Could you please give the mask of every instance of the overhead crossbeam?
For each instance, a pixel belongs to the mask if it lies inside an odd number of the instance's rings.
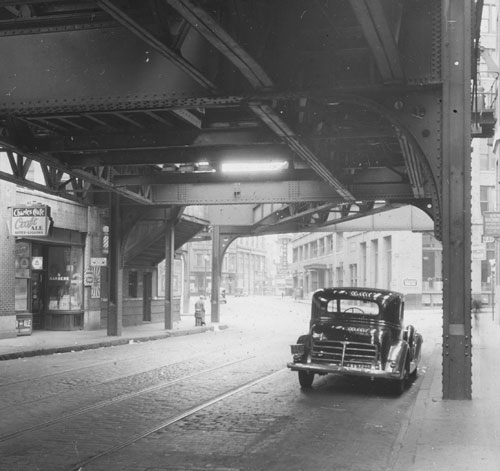
[[[272,181],[221,183],[205,183],[154,185],[152,191],[154,204],[161,205],[194,205],[276,203],[321,201],[326,202],[344,203],[345,199],[332,190],[327,182],[315,180],[307,181]],[[379,184],[354,186],[357,194],[361,195],[360,200],[405,199],[412,198],[412,194],[407,184],[394,181]]]

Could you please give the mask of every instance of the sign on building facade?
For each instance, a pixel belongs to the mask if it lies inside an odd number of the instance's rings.
[[[11,236],[19,237],[47,236],[50,228],[50,207],[46,205],[37,205],[35,206],[20,206],[11,208]]]
[[[483,225],[484,223],[483,232],[484,236],[489,236],[495,238],[500,238],[500,212],[483,212]]]

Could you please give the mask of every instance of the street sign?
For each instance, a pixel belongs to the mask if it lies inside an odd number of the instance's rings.
[[[403,283],[404,286],[413,287],[417,286],[418,283],[416,279],[405,279],[404,278]]]

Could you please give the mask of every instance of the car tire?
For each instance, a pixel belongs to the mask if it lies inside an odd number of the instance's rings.
[[[392,380],[391,383],[391,393],[396,396],[398,396],[402,395],[405,390],[406,386],[406,382],[405,378],[400,380]]]
[[[414,371],[409,375],[409,378],[412,382],[416,380],[418,375],[418,367],[415,367]]]
[[[314,373],[309,372],[300,370],[299,372],[298,370],[299,385],[300,383],[301,388],[308,389],[312,387],[312,384],[314,380]]]

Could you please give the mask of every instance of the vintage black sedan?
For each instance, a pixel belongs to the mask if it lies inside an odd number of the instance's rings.
[[[309,333],[298,338],[297,343],[291,346],[293,361],[286,365],[293,371],[298,371],[299,382],[302,388],[311,388],[315,374],[322,375],[333,373],[338,374],[361,376],[387,381],[396,394],[401,394],[410,378],[415,378],[421,353],[422,337],[412,325],[404,326],[404,295],[396,292],[377,289],[352,287],[354,288],[330,288],[317,290],[312,297],[312,306]]]

